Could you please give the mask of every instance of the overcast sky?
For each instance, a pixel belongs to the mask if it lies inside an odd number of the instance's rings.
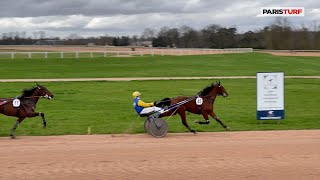
[[[28,36],[31,36],[33,31],[45,31],[47,37],[54,36],[64,37],[75,33],[84,36],[98,36],[107,34],[111,36],[132,35],[141,35],[145,28],[151,28],[158,30],[162,27],[166,26],[171,27],[179,27],[186,25],[196,29],[200,29],[212,24],[218,24],[227,27],[236,27],[239,33],[251,30],[256,30],[268,25],[274,21],[274,17],[261,17],[257,16],[260,12],[260,7],[273,7],[277,6],[294,7],[305,7],[305,17],[290,17],[289,20],[295,27],[299,27],[303,24],[308,27],[312,22],[320,25],[320,0],[276,0],[236,0],[0,0],[0,33],[21,31],[26,31]]]

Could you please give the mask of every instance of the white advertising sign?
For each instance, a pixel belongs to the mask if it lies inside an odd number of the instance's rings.
[[[283,119],[284,117],[284,73],[282,72],[260,72],[262,73],[257,73],[257,119],[261,120],[274,119]]]

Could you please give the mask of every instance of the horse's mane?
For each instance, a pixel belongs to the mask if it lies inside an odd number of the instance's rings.
[[[28,97],[32,96],[32,95],[36,89],[37,88],[39,87],[31,87],[33,88],[25,89],[23,90],[21,96],[20,94],[19,98]]]
[[[210,93],[212,89],[216,84],[212,83],[212,84],[204,88],[204,89],[197,93],[197,95],[201,96],[205,96],[209,94]]]

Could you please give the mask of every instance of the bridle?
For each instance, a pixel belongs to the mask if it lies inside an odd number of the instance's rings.
[[[52,97],[46,94],[47,95],[41,96],[36,96],[22,97],[25,98],[31,99],[34,98],[43,98],[52,99]]]

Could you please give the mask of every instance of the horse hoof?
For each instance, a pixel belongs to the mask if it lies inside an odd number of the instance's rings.
[[[231,128],[227,126],[225,129],[227,131],[231,131]]]
[[[200,121],[198,120],[196,120],[193,122],[199,124]]]
[[[46,129],[46,126],[43,126],[43,129]]]
[[[11,139],[16,139],[16,137],[12,135],[11,134]]]
[[[196,134],[196,131],[192,130],[190,131],[195,134]]]

